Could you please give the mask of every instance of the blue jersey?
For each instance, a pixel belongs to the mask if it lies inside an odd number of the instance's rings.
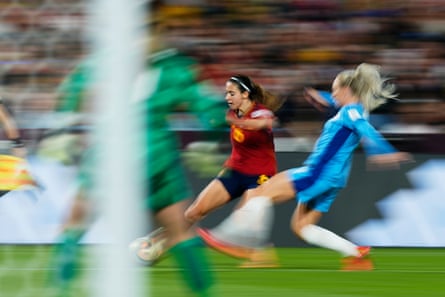
[[[351,169],[353,152],[361,141],[367,155],[391,153],[396,151],[367,120],[367,115],[361,104],[352,104],[341,107],[335,116],[328,120],[325,124],[322,132],[315,145],[313,152],[304,163],[306,173],[304,178],[294,182],[298,191],[302,191],[309,187],[316,181],[320,179],[327,182],[332,187],[340,188],[345,186]]]
[[[322,99],[327,103],[330,108],[336,109],[338,110],[337,104],[331,93],[326,91],[317,90]]]

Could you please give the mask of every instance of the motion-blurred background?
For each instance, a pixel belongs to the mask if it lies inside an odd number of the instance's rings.
[[[328,91],[335,75],[340,71],[363,62],[379,64],[397,86],[400,101],[391,102],[378,110],[371,118],[373,124],[399,148],[416,154],[417,163],[395,173],[366,173],[363,157],[359,151],[351,188],[345,191],[336,208],[323,220],[327,224],[334,224],[333,229],[353,236],[358,233],[366,237],[352,237],[364,244],[445,246],[443,214],[445,203],[440,197],[443,188],[439,181],[444,180],[445,128],[445,4],[443,0],[410,0],[406,1],[378,0],[253,0],[249,1],[185,0],[171,0],[165,14],[169,24],[168,40],[179,49],[196,58],[202,65],[202,78],[213,82],[222,97],[225,80],[233,74],[242,73],[250,76],[266,88],[288,100],[278,114],[280,125],[276,130],[276,143],[281,171],[292,164],[298,165],[311,148],[325,118],[303,99],[303,90],[306,86]],[[0,94],[12,109],[31,154],[47,131],[70,123],[70,118],[57,118],[53,113],[57,106],[57,89],[66,75],[89,53],[90,44],[86,35],[95,29],[86,27],[88,16],[87,1],[63,0],[0,0]],[[45,165],[41,179],[50,183],[65,169],[67,176],[55,189],[51,187],[46,191],[54,200],[39,200],[45,207],[29,206],[30,216],[23,215],[24,206],[15,205],[19,200],[5,199],[2,204],[14,203],[14,206],[3,206],[3,211],[9,215],[2,218],[19,229],[11,237],[3,238],[3,242],[51,242],[71,194],[64,185],[74,175],[64,163],[55,174]],[[172,121],[172,126],[183,137],[184,145],[197,139],[198,128],[194,119],[179,113]],[[25,228],[36,228],[40,224],[17,223],[22,217],[33,218],[42,223],[41,237],[37,236],[35,230],[24,232]],[[384,207],[392,203],[376,203],[395,193],[398,198],[396,208]],[[190,174],[198,192],[210,177],[197,177]],[[282,245],[292,245],[290,231],[286,231],[284,237],[274,239]],[[434,205],[412,217],[409,210],[425,204]],[[354,228],[362,223],[371,224],[367,232],[354,232]],[[421,228],[419,232],[402,232],[409,225]],[[399,241],[393,242],[393,234],[406,234]],[[407,176],[403,174],[416,167],[423,168]],[[78,110],[80,114],[89,113],[87,106]],[[425,175],[434,177],[434,182],[428,183]],[[18,209],[20,216],[14,215],[9,209]],[[370,235],[377,236],[369,242]]]
[[[364,62],[380,64],[386,73],[393,78],[398,87],[400,102],[391,107],[391,113],[375,121],[379,128],[403,133],[418,132],[443,132],[445,84],[445,11],[441,0],[396,1],[336,0],[240,1],[185,0],[167,2],[171,4],[165,12],[170,24],[169,39],[173,45],[199,59],[202,64],[204,78],[213,80],[216,85],[222,88],[226,78],[235,73],[241,72],[250,75],[271,90],[289,100],[281,113],[281,119],[300,133],[313,131],[313,125],[321,119],[302,97],[302,88],[309,86],[329,90],[334,75],[340,70]],[[10,101],[23,128],[39,128],[35,122],[30,120],[32,115],[51,112],[56,104],[56,88],[64,77],[88,51],[88,45],[85,40],[87,14],[86,5],[89,1],[61,0],[1,0],[0,5],[0,75],[2,96]],[[389,107],[379,113],[383,114],[388,111]]]

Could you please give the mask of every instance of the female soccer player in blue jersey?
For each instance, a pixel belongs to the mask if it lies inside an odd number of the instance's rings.
[[[393,85],[386,83],[386,79],[381,76],[377,65],[361,64],[355,69],[344,71],[338,74],[332,85],[332,97],[339,108],[337,113],[325,123],[323,130],[312,152],[302,166],[283,171],[274,176],[267,182],[252,191],[249,201],[227,219],[232,221],[231,229],[236,229],[238,234],[232,243],[240,242],[239,237],[247,235],[251,236],[254,231],[252,227],[261,222],[260,216],[273,204],[289,200],[293,198],[298,202],[291,220],[291,227],[294,233],[308,243],[337,251],[343,256],[343,270],[368,270],[373,268],[372,262],[367,257],[370,247],[360,247],[328,230],[316,225],[320,220],[323,214],[329,210],[339,191],[346,185],[350,172],[354,151],[361,142],[367,154],[369,162],[384,165],[398,165],[402,162],[411,160],[411,156],[406,153],[396,151],[371,125],[367,119],[368,113],[383,103],[386,99],[395,97]],[[224,238],[224,242],[228,242],[229,238]]]

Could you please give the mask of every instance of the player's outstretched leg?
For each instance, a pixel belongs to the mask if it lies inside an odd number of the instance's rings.
[[[369,257],[370,249],[369,247],[360,247],[331,231],[316,225],[310,224],[303,227],[298,235],[308,243],[325,248],[336,251],[342,255],[343,257],[341,261],[342,266],[341,270],[373,270],[373,265],[372,261]]]
[[[206,243],[211,247],[218,251],[233,257],[238,258],[249,260],[241,266],[244,267],[274,267],[278,266],[277,258],[273,247],[269,242],[273,219],[274,211],[272,202],[269,198],[260,196],[250,200],[242,207],[236,210],[218,226],[211,230],[200,229],[199,233]]]
[[[240,265],[241,268],[270,268],[279,266],[278,258],[274,249],[273,245],[267,245],[263,247],[250,247],[231,244],[227,243],[222,240],[215,234],[210,230],[201,228],[198,229],[198,233],[207,245],[213,249],[219,252],[232,257],[245,260],[247,260]]]
[[[211,230],[203,228],[198,228],[197,232],[201,237],[206,244],[217,251],[232,257],[236,258],[245,259],[249,258],[253,250],[253,248],[241,246],[225,242],[216,235]]]
[[[59,295],[62,296],[66,295],[67,290],[73,279],[77,276],[78,264],[80,260],[80,250],[79,241],[84,233],[84,229],[67,229],[60,235],[57,246],[55,246],[51,260],[53,266],[48,280],[59,290]]]
[[[216,295],[212,288],[214,281],[212,272],[205,251],[205,246],[199,237],[195,237],[178,243],[168,250],[173,255],[181,268],[181,273],[191,289],[200,297],[212,297]]]

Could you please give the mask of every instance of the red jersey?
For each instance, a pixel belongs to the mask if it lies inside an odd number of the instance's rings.
[[[271,127],[259,130],[253,130],[245,129],[232,125],[230,134],[232,149],[231,155],[225,163],[224,165],[241,173],[251,175],[259,175],[264,174],[270,176],[274,175],[277,171],[277,167],[275,155],[274,140]],[[259,104],[255,104],[251,110],[242,117],[244,119],[274,118],[273,112]],[[228,113],[234,113],[234,110],[229,110]]]

